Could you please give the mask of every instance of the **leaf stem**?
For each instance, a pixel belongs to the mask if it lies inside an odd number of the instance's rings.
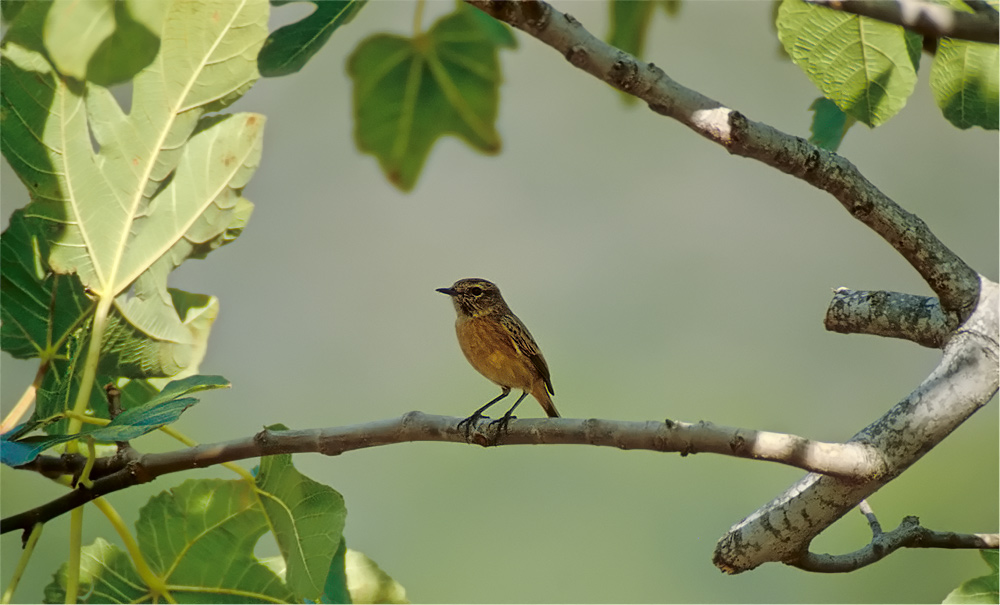
[[[83,506],[71,510],[70,527],[69,558],[67,562],[65,603],[69,604],[78,602],[80,570],[81,564],[82,544]]]
[[[414,16],[413,29],[413,37],[416,38],[422,34],[422,17],[425,4],[425,0],[416,0],[416,4]]]
[[[154,602],[161,596],[170,603],[176,603],[175,599],[170,595],[166,583],[148,565],[135,539],[132,535],[124,521],[113,506],[105,498],[95,498],[94,505],[106,516],[121,539],[140,576],[147,585],[152,593]]]
[[[110,293],[106,293],[99,301],[93,319],[91,333],[79,388],[73,410],[76,414],[81,415],[85,413],[96,376],[104,330],[107,324],[107,319],[114,299]],[[71,417],[67,430],[67,435],[79,432],[83,423],[76,417]],[[75,454],[78,450],[75,441],[68,444],[67,451]]]
[[[10,582],[1,599],[0,603],[7,604],[11,602],[13,593],[16,589],[29,561],[42,532],[44,525],[41,523],[36,523],[33,527],[29,536]]]

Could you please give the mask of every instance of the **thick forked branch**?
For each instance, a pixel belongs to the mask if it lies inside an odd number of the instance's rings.
[[[974,13],[955,11],[947,6],[916,0],[805,0],[810,3],[898,25],[919,34],[936,38],[945,37],[995,44],[1000,43],[1000,22],[995,11],[981,11]]]
[[[975,312],[949,341],[939,364],[913,393],[855,436],[850,441],[869,444],[881,452],[890,469],[885,475],[866,483],[849,483],[834,477],[811,473],[793,485],[788,490],[730,529],[717,545],[712,559],[720,569],[729,573],[740,573],[771,561],[801,562],[811,540],[827,527],[880,488],[903,472],[994,396],[1000,383],[998,368],[1000,349],[996,335],[1000,301],[1000,289],[997,284],[983,279],[982,299]]]
[[[674,81],[655,65],[643,63],[630,54],[607,44],[591,34],[573,17],[559,12],[543,1],[465,0],[488,14],[525,32],[558,51],[574,66],[617,88],[646,102],[652,110],[681,122],[699,134],[725,147],[730,153],[755,159],[805,181],[833,195],[851,214],[886,240],[916,269],[938,296],[947,315],[949,328],[954,329],[971,313],[978,299],[979,281],[977,273],[942,243],[921,219],[903,209],[866,179],[852,163],[837,154],[817,147],[800,138],[782,132],[768,125],[750,120],[742,114]]]
[[[682,453],[714,453],[749,459],[770,461],[841,477],[850,482],[866,481],[886,473],[886,468],[875,451],[863,443],[844,444],[819,442],[792,435],[719,426],[704,422],[690,423],[675,421],[645,422],[558,418],[515,420],[501,437],[488,422],[479,423],[468,442],[483,445],[554,444],[575,444]],[[290,431],[263,431],[252,437],[223,443],[208,444],[168,453],[122,456],[98,459],[89,476],[95,480],[91,488],[81,487],[40,507],[0,520],[0,533],[32,527],[35,523],[48,521],[97,497],[154,479],[165,474],[266,455],[311,452],[333,455],[364,448],[419,441],[466,443],[465,431],[457,429],[460,418],[412,412],[401,417],[352,426]],[[20,469],[37,471],[51,477],[66,474],[77,475],[86,460],[83,456],[38,457]]]

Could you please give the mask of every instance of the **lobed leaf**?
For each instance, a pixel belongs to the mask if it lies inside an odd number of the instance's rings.
[[[485,154],[498,153],[501,141],[495,127],[498,108],[498,90],[501,78],[497,52],[499,47],[513,45],[513,39],[505,29],[486,24],[476,9],[463,5],[454,12],[437,21],[429,31],[414,39],[381,33],[365,39],[348,59],[348,72],[354,83],[355,140],[360,150],[375,155],[390,181],[405,192],[412,189],[435,141],[442,135],[454,134]]]
[[[895,25],[806,3],[801,0],[784,0],[779,10],[777,24],[779,38],[794,63],[800,67],[817,87],[846,114],[872,127],[882,124],[901,110],[915,87],[922,40],[920,36]]]
[[[287,566],[286,582],[299,599],[318,600],[324,593],[324,588],[331,570],[331,565],[341,543],[346,519],[346,510],[343,498],[338,492],[303,475],[293,466],[290,454],[263,457],[256,478],[256,484],[261,494],[261,501]],[[267,428],[280,429],[285,427],[275,426]]]
[[[292,602],[294,596],[276,574],[257,560],[253,554],[254,545],[269,527],[251,485],[244,481],[202,480],[189,480],[167,492],[154,496],[141,510],[136,526],[139,546],[150,567],[170,585],[184,588],[172,590],[171,595],[179,602],[245,603],[256,602]]]

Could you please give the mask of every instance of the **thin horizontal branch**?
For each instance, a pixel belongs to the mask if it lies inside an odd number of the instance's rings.
[[[937,38],[944,37],[994,44],[1000,43],[1000,23],[995,12],[980,11],[975,13],[955,11],[943,5],[913,0],[805,0],[810,3],[866,17],[901,26],[918,34]]]
[[[952,333],[948,326],[947,318],[936,298],[884,291],[860,291],[838,288],[835,292],[825,318],[826,330],[846,334],[866,334],[905,339],[929,348],[942,348]]]
[[[742,114],[674,81],[662,70],[600,40],[585,29],[575,18],[556,10],[541,0],[508,1],[498,0],[465,0],[486,13],[523,31],[558,51],[574,66],[613,86],[646,102],[653,111],[677,120],[704,137],[724,147],[729,153],[757,160],[803,180],[831,194],[857,219],[877,233],[903,256],[919,273],[939,297],[953,329],[969,316],[978,298],[979,282],[977,274],[935,236],[921,219],[902,208],[865,178],[855,166],[843,157],[762,123],[752,121]]]
[[[635,422],[592,419],[519,419],[511,422],[507,433],[499,436],[495,426],[484,420],[471,432],[467,441],[465,432],[456,428],[461,418],[428,414],[414,411],[401,417],[345,427],[282,431],[265,430],[252,437],[221,443],[203,445],[167,453],[147,454],[122,462],[114,469],[115,460],[94,467],[92,488],[81,487],[39,507],[0,521],[0,533],[32,527],[35,523],[45,522],[96,498],[170,473],[266,455],[311,452],[336,455],[355,450],[406,442],[428,441],[478,444],[484,446],[530,444],[569,444],[604,446],[627,450],[647,450],[687,454],[710,453],[775,462],[840,477],[849,482],[867,481],[887,471],[877,452],[863,443],[840,444],[819,442],[792,435],[720,426],[705,422],[691,423],[672,421]],[[20,468],[43,471],[51,476],[61,464],[63,474],[76,474],[84,459],[77,457],[42,457]]]
[[[1000,544],[1000,534],[966,534],[934,531],[921,526],[917,517],[909,516],[904,518],[899,527],[889,532],[876,534],[868,545],[856,551],[841,555],[807,553],[798,558],[786,561],[790,565],[807,571],[821,573],[845,573],[854,571],[877,562],[901,548],[989,549],[996,549]]]

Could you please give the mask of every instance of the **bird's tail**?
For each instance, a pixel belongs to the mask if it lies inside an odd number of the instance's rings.
[[[545,382],[539,381],[532,393],[543,409],[546,413],[548,417],[560,417],[559,413],[556,409],[544,383]]]

